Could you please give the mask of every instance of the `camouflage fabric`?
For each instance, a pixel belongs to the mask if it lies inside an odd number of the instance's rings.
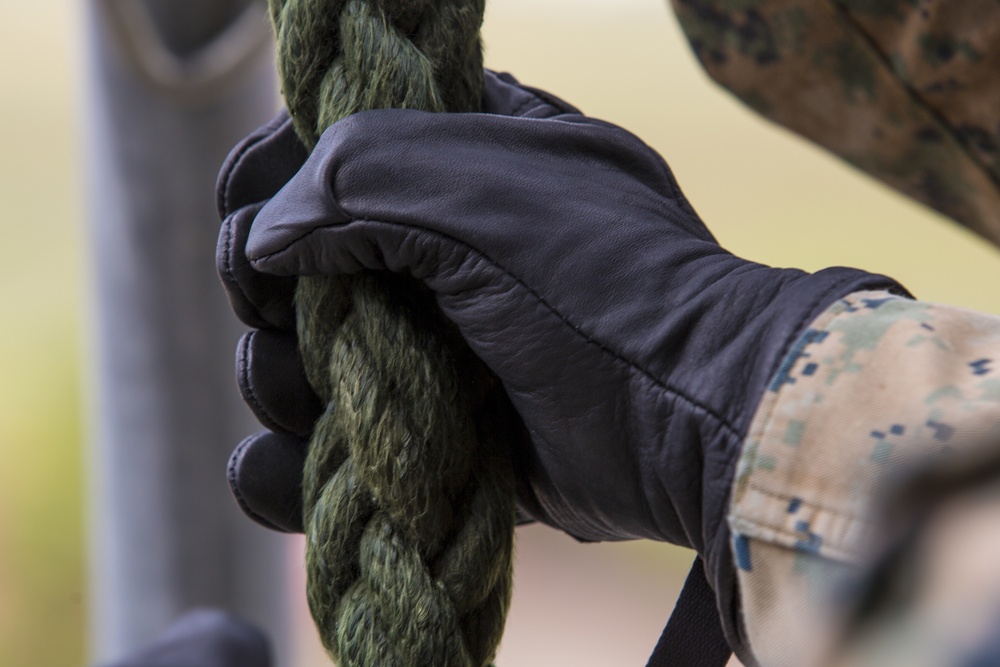
[[[821,145],[866,172],[1000,245],[1000,3],[992,0],[670,0],[695,53],[709,75],[759,113]]]
[[[758,407],[738,465],[729,515],[745,629],[752,651],[764,667],[817,665],[836,640],[838,623],[831,602],[873,554],[872,543],[879,534],[877,515],[882,492],[920,466],[943,463],[979,446],[1000,430],[1000,318],[957,308],[904,299],[884,292],[861,292],[841,300],[815,321],[791,350]]]

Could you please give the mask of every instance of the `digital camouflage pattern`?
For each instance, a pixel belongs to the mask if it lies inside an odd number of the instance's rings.
[[[791,349],[758,406],[738,464],[729,515],[745,628],[750,646],[762,666],[817,665],[836,640],[837,623],[831,607],[847,580],[874,555],[873,538],[881,532],[878,517],[886,492],[915,470],[965,456],[992,442],[990,435],[1000,432],[1000,317],[898,297],[885,292],[859,292],[837,302],[815,321]]]
[[[821,145],[881,181],[934,208],[1000,246],[1000,3],[992,0],[670,0],[695,53],[709,75],[759,113]]]

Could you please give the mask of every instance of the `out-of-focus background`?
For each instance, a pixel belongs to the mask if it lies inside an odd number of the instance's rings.
[[[84,27],[79,3],[63,0],[30,3],[4,0],[0,38],[0,296],[0,665],[66,666],[86,664],[85,628],[88,593],[85,577],[84,427],[91,383],[83,376],[92,282],[85,211],[81,113],[87,93],[82,64]],[[486,31],[487,63],[567,99],[588,113],[629,128],[666,156],[692,203],[725,246],[744,257],[776,265],[817,269],[831,265],[851,265],[893,275],[920,298],[1000,313],[1000,258],[991,247],[918,205],[910,203],[794,137],[761,121],[709,82],[697,66],[664,0],[490,0]],[[506,666],[644,664],[678,591],[691,556],[661,544],[581,545],[538,526],[520,531],[514,608],[499,663]],[[291,590],[299,647],[295,667],[324,664],[299,591]],[[302,550],[299,539],[287,538],[290,552]]]

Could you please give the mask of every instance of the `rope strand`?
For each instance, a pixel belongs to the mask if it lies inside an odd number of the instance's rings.
[[[323,641],[333,658],[346,667],[423,666],[483,667],[496,653],[510,600],[514,494],[509,459],[500,438],[506,404],[501,389],[439,312],[431,294],[415,281],[391,274],[363,273],[357,276],[300,278],[296,296],[300,345],[310,382],[328,407],[317,423],[306,460],[303,499],[307,539],[308,600]],[[482,92],[482,60],[479,33],[485,0],[268,0],[278,44],[278,63],[284,97],[300,137],[311,150],[326,127],[355,112],[382,108],[410,108],[431,111],[479,111]]]

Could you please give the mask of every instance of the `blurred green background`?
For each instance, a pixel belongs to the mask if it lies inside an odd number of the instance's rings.
[[[722,242],[737,254],[770,264],[816,269],[831,265],[851,265],[895,276],[920,298],[1000,313],[1000,297],[991,287],[1000,279],[1000,258],[991,247],[925,209],[899,197],[783,131],[762,122],[709,82],[694,62],[663,0],[491,0],[486,31],[487,63],[571,101],[588,113],[625,126],[659,150],[668,160],[690,200]],[[88,312],[87,227],[83,217],[79,114],[83,97],[80,7],[68,0],[26,3],[4,0],[5,19],[0,25],[0,196],[4,244],[0,244],[0,477],[0,665],[84,665],[85,582],[83,552],[83,427],[87,395],[81,353]],[[639,664],[654,642],[689,558],[679,550],[649,545],[581,546],[533,527],[521,535],[515,607],[500,663],[509,665],[567,664],[567,645],[577,646],[576,665]],[[321,664],[314,648],[306,647],[301,662]]]

